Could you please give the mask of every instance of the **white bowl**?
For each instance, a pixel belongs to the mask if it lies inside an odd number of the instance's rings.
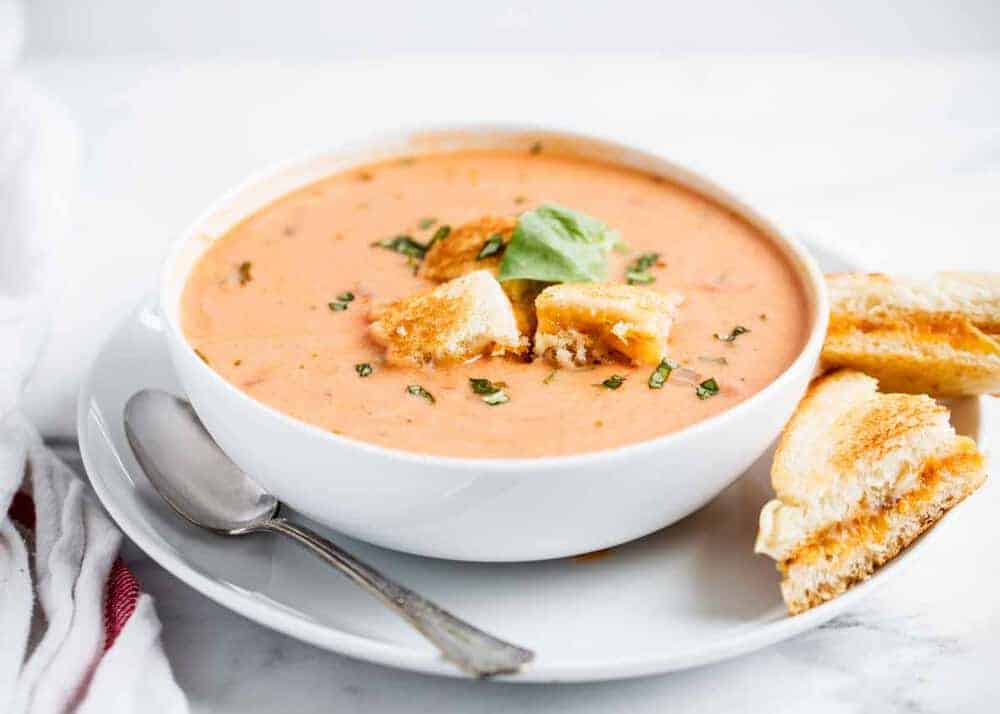
[[[400,131],[295,161],[249,179],[221,199],[189,227],[169,253],[161,279],[160,296],[170,354],[178,376],[202,421],[233,460],[287,505],[344,533],[382,546],[429,556],[476,561],[525,561],[574,555],[620,544],[669,525],[700,508],[733,482],[774,440],[804,392],[815,367],[827,326],[828,305],[822,273],[804,247],[736,198],[705,179],[654,154],[603,139],[523,126],[480,124],[471,126]],[[810,335],[796,361],[765,389],[723,413],[657,439],[608,450],[571,456],[525,459],[475,459],[440,457],[395,450],[328,433],[258,402],[223,379],[197,356],[181,331],[179,318],[180,298],[188,273],[210,242],[274,199],[336,171],[395,156],[465,148],[526,148],[541,140],[549,150],[612,162],[655,173],[707,195],[753,224],[783,252],[802,279],[809,305]]]

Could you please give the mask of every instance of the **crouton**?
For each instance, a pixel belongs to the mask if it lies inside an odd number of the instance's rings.
[[[461,362],[480,356],[522,352],[526,348],[518,331],[511,304],[496,280],[488,271],[480,270],[452,280],[426,292],[404,298],[373,311],[369,331],[372,338],[386,349],[386,362],[396,365],[423,365]]]
[[[834,597],[871,575],[985,481],[984,458],[970,438],[957,435],[949,422],[949,411],[927,396],[878,393],[876,380],[855,370],[839,370],[816,380],[783,431],[773,462],[771,477],[777,498],[767,503],[761,511],[755,551],[774,558],[783,577],[780,588],[790,614],[799,613]]]
[[[636,286],[586,283],[553,285],[545,289],[535,301],[538,325],[535,335],[535,354],[549,358],[564,367],[624,358],[637,364],[656,365],[667,356],[667,342],[676,311],[683,299],[681,295]]]
[[[895,278],[878,274],[837,274],[826,277],[831,297],[831,320],[821,359],[825,368],[847,367],[865,372],[879,379],[882,388],[889,391],[947,396],[973,395],[1000,391],[1000,273],[939,273],[927,279]]]
[[[477,270],[488,270],[494,275],[498,274],[504,248],[511,238],[517,223],[514,217],[485,216],[477,220],[459,226],[444,239],[437,241],[427,253],[419,273],[422,277],[439,282],[453,279]],[[536,324],[534,301],[545,284],[525,280],[510,280],[500,283],[512,304],[519,331],[528,338],[533,334]],[[489,256],[479,257],[487,243],[493,236],[499,236],[499,246],[488,248]]]
[[[462,225],[452,230],[448,236],[436,242],[426,254],[419,272],[420,276],[430,280],[441,282],[453,279],[477,270],[488,270],[496,274],[502,257],[503,248],[510,240],[517,223],[516,217],[485,216],[479,219]],[[488,248],[489,255],[479,257],[487,243],[493,236],[499,236],[500,243],[494,249]]]

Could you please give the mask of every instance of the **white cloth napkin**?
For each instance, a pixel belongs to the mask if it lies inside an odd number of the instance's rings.
[[[22,393],[43,344],[50,315],[48,297],[55,276],[60,244],[68,226],[66,200],[73,188],[78,154],[75,128],[59,107],[1,65],[19,46],[19,7],[10,0],[0,0],[0,20],[9,20],[0,33],[0,644],[0,711],[12,714],[114,713],[187,713],[187,701],[176,683],[160,643],[160,625],[150,596],[128,591],[131,574],[116,560],[122,536],[91,495],[85,483],[45,447],[38,433],[21,411]],[[124,586],[113,578],[123,571],[128,579]],[[121,603],[125,610],[107,613]]]

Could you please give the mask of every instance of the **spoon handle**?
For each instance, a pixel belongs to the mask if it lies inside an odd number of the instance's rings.
[[[288,536],[310,550],[381,600],[405,619],[438,648],[444,657],[469,674],[479,677],[516,673],[535,657],[533,652],[499,639],[463,621],[424,597],[393,581],[310,529],[279,517],[264,523],[262,528]]]

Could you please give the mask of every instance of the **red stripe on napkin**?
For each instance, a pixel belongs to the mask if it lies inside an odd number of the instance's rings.
[[[117,558],[111,568],[105,590],[104,624],[105,628],[105,652],[110,648],[135,610],[140,591],[139,583],[131,571],[126,567],[121,559]],[[26,529],[33,530],[36,522],[36,515],[33,501],[29,495],[20,491],[13,496],[8,515]]]
[[[133,574],[124,564],[119,557],[114,563],[110,572],[106,589],[105,606],[105,652],[109,649],[135,610],[140,591],[139,583]]]

